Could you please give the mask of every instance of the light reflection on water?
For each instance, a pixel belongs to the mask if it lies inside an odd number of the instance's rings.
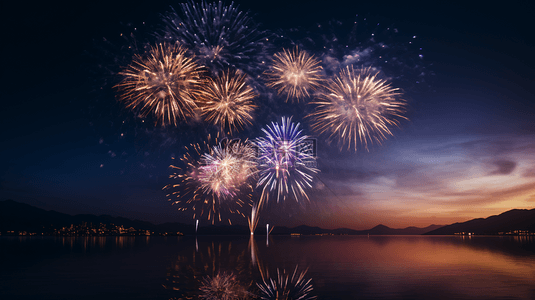
[[[217,237],[201,237],[195,239],[195,249],[191,249],[181,252],[168,270],[164,288],[176,291],[176,296],[172,299],[260,299],[316,299],[311,293],[313,289],[312,280],[306,276],[306,270],[300,269],[297,264],[292,270],[272,266],[264,261],[263,257],[258,254],[258,245],[252,236],[245,247],[243,238],[236,240]],[[266,248],[268,244],[270,240],[266,240]]]
[[[243,299],[253,299],[260,295],[271,300],[276,293],[293,289],[294,299],[298,295],[323,299],[535,299],[535,238],[526,236],[507,237],[415,236],[274,236],[266,240],[265,235],[252,238],[238,236],[159,237],[0,237],[0,291],[10,299],[55,299],[60,298],[95,299],[129,298],[134,299],[180,299],[206,297],[225,287],[228,294]]]

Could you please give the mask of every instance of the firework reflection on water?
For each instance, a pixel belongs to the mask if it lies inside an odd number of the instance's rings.
[[[260,290],[260,299],[269,300],[305,300],[316,299],[316,296],[310,295],[313,290],[311,279],[305,279],[305,277],[307,270],[298,273],[298,268],[297,265],[292,274],[288,274],[285,269],[281,272],[278,268],[276,278],[265,277],[261,283],[257,283],[257,285]]]
[[[199,288],[200,292],[199,299],[214,300],[227,300],[250,299],[252,298],[252,294],[248,292],[245,286],[241,285],[236,276],[232,273],[218,273],[214,276],[207,276],[203,278],[201,284]]]
[[[177,295],[174,299],[281,299],[289,300],[296,299],[314,299],[312,279],[306,277],[307,270],[299,271],[297,265],[292,272],[288,272],[284,269],[277,268],[275,272],[271,272],[267,262],[262,257],[254,238],[250,237],[247,247],[244,240],[232,240],[216,238],[200,238],[198,250],[180,253],[167,272],[164,288],[176,291]]]
[[[255,270],[252,265],[248,263],[247,254],[247,248],[236,246],[234,241],[225,241],[200,238],[198,244],[198,250],[187,253],[180,253],[177,258],[167,270],[166,282],[162,285],[167,289],[176,291],[178,295],[174,299],[256,299],[255,295],[257,291],[254,285],[253,274]]]

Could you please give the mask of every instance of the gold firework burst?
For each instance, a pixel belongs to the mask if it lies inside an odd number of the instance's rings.
[[[124,102],[126,107],[138,112],[143,119],[152,113],[156,119],[156,123],[160,123],[164,126],[169,125],[176,125],[180,120],[184,121],[193,115],[196,105],[194,98],[201,81],[201,67],[190,57],[186,57],[186,50],[177,43],[173,44],[164,43],[151,47],[146,56],[137,55],[133,57],[133,62],[120,73],[124,78],[116,87],[120,93],[118,97],[120,101]]]
[[[402,115],[405,111],[406,103],[401,97],[402,95],[399,89],[393,87],[385,80],[377,78],[378,72],[369,68],[355,69],[351,65],[344,69],[328,83],[325,90],[318,95],[317,100],[310,104],[316,105],[315,109],[308,117],[312,118],[313,128],[320,133],[328,133],[328,141],[337,140],[341,149],[347,146],[347,150],[353,147],[357,151],[358,144],[363,145],[368,151],[368,144],[374,142],[381,143],[388,135],[392,135],[390,128],[399,125],[399,119],[408,119]]]
[[[230,134],[234,130],[250,125],[253,118],[252,114],[257,107],[253,102],[253,99],[256,95],[253,90],[246,82],[246,75],[238,71],[227,70],[214,78],[208,77],[200,89],[197,103],[201,110],[201,114],[207,122],[220,126],[222,131],[228,130]]]
[[[290,98],[295,99],[298,103],[301,98],[309,97],[311,91],[321,86],[323,81],[321,72],[323,68],[319,65],[321,61],[315,58],[307,52],[296,47],[293,51],[285,49],[281,52],[274,54],[271,69],[264,74],[267,76],[267,86],[278,90],[278,94],[283,94],[287,96],[286,102]]]

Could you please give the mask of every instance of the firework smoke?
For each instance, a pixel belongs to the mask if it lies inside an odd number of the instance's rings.
[[[376,142],[380,144],[388,135],[392,135],[390,128],[399,125],[399,119],[407,119],[402,114],[405,110],[406,103],[401,99],[401,92],[384,80],[377,78],[378,73],[369,68],[356,69],[351,66],[345,68],[327,84],[325,91],[319,94],[317,100],[310,103],[316,106],[314,111],[308,117],[312,119],[314,129],[321,134],[328,134],[328,141],[337,140],[340,148],[344,148],[357,150],[359,144],[368,149],[368,144]]]
[[[320,87],[323,81],[321,71],[320,61],[316,59],[307,52],[296,47],[293,51],[285,49],[281,52],[274,54],[272,61],[272,65],[269,71],[265,72],[267,79],[267,86],[277,89],[279,94],[287,95],[286,102],[290,98],[295,99],[298,103],[301,98],[310,97],[310,91]]]
[[[201,68],[191,58],[186,56],[185,49],[177,44],[171,44],[163,43],[151,48],[146,56],[136,55],[131,64],[120,73],[124,78],[116,87],[119,92],[119,100],[125,103],[126,107],[136,111],[143,118],[152,113],[157,121],[163,125],[177,125],[178,121],[187,119],[192,116],[196,107],[194,96],[200,83]]]

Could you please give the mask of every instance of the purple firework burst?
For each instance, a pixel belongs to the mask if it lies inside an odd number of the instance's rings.
[[[306,190],[312,187],[313,175],[319,171],[315,166],[315,159],[310,148],[311,147],[306,141],[308,136],[302,134],[302,130],[299,129],[300,124],[292,123],[290,118],[283,118],[281,123],[274,123],[261,130],[265,133],[265,137],[258,138],[255,142],[258,148],[259,154],[259,165],[258,163],[259,177],[257,187],[261,187],[262,193],[260,203],[267,201],[272,197],[276,196],[278,202],[287,198],[292,198],[297,201],[301,199],[308,199]]]

